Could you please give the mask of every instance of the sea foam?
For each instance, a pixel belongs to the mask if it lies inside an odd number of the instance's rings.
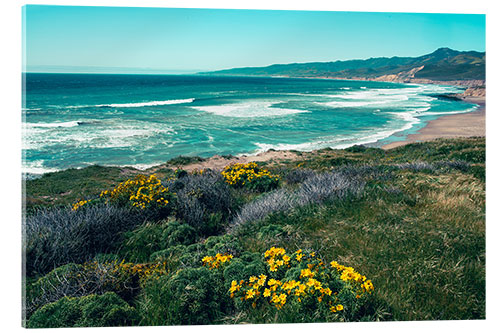
[[[310,112],[306,110],[293,109],[274,107],[272,106],[282,102],[258,101],[253,101],[251,102],[247,102],[228,104],[208,106],[195,106],[191,108],[221,116],[249,118],[258,117],[280,116]]]
[[[44,128],[48,128],[67,127],[75,127],[79,125],[79,121],[69,121],[67,122],[63,122],[43,123],[24,123],[27,128],[33,127]]]
[[[149,106],[160,106],[164,105],[183,104],[191,103],[196,99],[194,98],[191,98],[187,99],[180,99],[172,100],[156,101],[144,102],[132,103],[110,104],[106,104],[96,105],[96,107],[112,107],[119,108],[123,107],[128,108],[140,107]]]

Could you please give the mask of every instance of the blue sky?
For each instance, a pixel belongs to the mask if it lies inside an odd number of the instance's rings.
[[[485,15],[467,14],[364,13],[360,12],[232,10],[105,7],[50,6],[29,5],[24,8],[25,63],[28,71],[90,71],[127,72],[131,68],[140,68],[153,72],[158,71],[175,73],[252,66],[263,66],[279,63],[346,60],[386,56],[419,56],[444,46],[459,50],[485,51]]]

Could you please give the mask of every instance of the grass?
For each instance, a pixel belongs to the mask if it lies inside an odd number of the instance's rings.
[[[373,281],[375,289],[366,320],[460,320],[485,318],[485,138],[459,139],[444,139],[423,143],[415,143],[385,151],[380,149],[357,146],[342,150],[327,149],[297,154],[299,160],[263,162],[261,166],[281,176],[280,188],[270,192],[261,193],[244,188],[223,189],[219,177],[190,175],[175,181],[181,194],[177,200],[196,200],[202,215],[197,222],[211,225],[209,234],[198,228],[195,237],[183,237],[189,218],[185,210],[192,206],[177,202],[176,220],[170,222],[152,221],[112,232],[124,236],[109,238],[125,240],[113,246],[119,250],[109,254],[141,262],[167,255],[171,272],[161,278],[166,284],[149,284],[130,304],[139,310],[142,322],[151,325],[198,322],[192,315],[210,318],[210,323],[237,323],[249,318],[226,301],[222,278],[204,274],[199,262],[203,256],[222,251],[253,258],[273,246],[281,246],[292,252],[300,248],[316,251],[320,257],[353,267]],[[134,174],[137,170],[100,167],[96,166],[78,170],[66,170],[26,182],[26,195],[30,200],[29,207],[55,207],[93,196]],[[196,311],[185,308],[182,302],[174,304],[175,311],[162,301],[160,293],[181,299],[186,297],[196,303]],[[174,282],[179,280],[188,287],[191,275],[192,285],[202,289],[205,298],[199,298],[194,289],[179,288]],[[203,302],[225,302],[216,314],[203,312],[205,307],[216,306]],[[224,193],[232,198],[230,203],[219,205],[222,201],[212,192]],[[215,295],[202,284],[204,280],[214,281]],[[156,307],[176,319],[169,323]],[[165,168],[160,173],[165,177],[174,175],[172,170]],[[100,239],[107,239],[105,227],[100,228]],[[216,229],[220,236],[207,238]],[[184,271],[182,277],[175,272],[179,267]],[[149,229],[157,231],[158,237],[148,233]],[[246,270],[257,269],[249,264]],[[340,191],[330,189],[338,185]],[[58,239],[45,235],[45,239]],[[180,165],[184,158],[174,163]],[[155,316],[144,319],[153,312]]]
[[[279,243],[284,246],[319,248],[319,252],[332,255],[342,262],[363,271],[366,275],[371,277],[376,287],[376,295],[385,302],[391,319],[400,320],[476,319],[485,317],[485,261],[484,222],[484,189],[474,176],[453,174],[440,176],[414,174],[403,172],[396,175],[395,183],[403,190],[398,197],[384,193],[384,189],[371,189],[361,200],[312,206],[297,210],[288,215],[278,214],[269,218],[260,225],[280,225],[290,233],[283,233]],[[248,250],[259,251],[276,242],[276,238],[254,243],[250,240],[259,233],[256,228],[239,234]]]

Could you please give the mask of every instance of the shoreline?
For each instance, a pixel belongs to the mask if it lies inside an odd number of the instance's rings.
[[[379,148],[386,150],[417,142],[431,141],[440,138],[485,137],[485,119],[486,99],[482,96],[466,96],[459,94],[452,96],[465,102],[477,104],[479,108],[475,111],[459,114],[444,115],[436,119],[430,121],[415,134],[408,134],[404,139],[381,145]],[[214,155],[201,162],[197,162],[186,165],[169,165],[175,169],[181,168],[187,171],[199,170],[209,168],[217,170],[221,170],[226,166],[232,163],[243,163],[276,160],[301,160],[300,154],[305,152],[314,153],[321,149],[297,152],[293,150],[276,150],[273,149],[255,154],[240,154],[229,158],[218,155]],[[401,82],[386,80],[372,80],[357,78],[313,77],[294,77],[282,76],[279,78],[312,79],[333,80],[386,82],[390,83],[443,85],[443,82],[438,81],[422,82]],[[134,169],[133,173],[138,172],[145,172],[150,173],[155,171],[168,165],[168,161],[145,168],[138,168],[132,165],[100,165],[105,167],[110,166],[111,167],[128,168]],[[39,173],[28,172],[21,170],[22,177],[27,179],[40,177],[46,174],[67,170],[67,169],[58,170]],[[467,87],[470,81],[462,81],[462,85],[454,81],[449,82],[456,86]],[[381,139],[367,146],[371,146],[385,139]],[[391,134],[402,133],[406,131],[405,130]]]
[[[485,113],[486,105],[484,97],[465,97],[461,100],[479,105],[478,109],[474,111],[461,114],[444,115],[436,119],[430,121],[421,129],[415,134],[409,134],[405,139],[393,142],[380,146],[381,149],[387,150],[406,145],[412,143],[430,141],[441,138],[452,138],[485,136]],[[135,167],[131,165],[113,166],[125,169],[133,173],[153,173],[166,166],[176,169],[183,169],[190,172],[196,170],[208,169],[221,170],[226,166],[233,163],[265,162],[268,161],[295,161],[303,159],[302,153],[316,153],[318,149],[305,152],[298,152],[291,150],[270,150],[256,154],[243,154],[229,158],[218,155],[211,156],[200,162],[191,163],[186,165],[169,165],[167,161],[144,169]],[[38,174],[22,172],[23,177],[28,174],[32,177],[37,178],[52,172],[46,172]],[[54,172],[67,170],[65,169]]]
[[[430,121],[415,134],[410,134],[403,140],[392,142],[379,147],[386,150],[412,143],[430,141],[441,138],[476,137],[486,137],[486,102],[484,97],[463,97],[463,101],[479,105],[478,109],[474,111],[460,114],[444,115],[436,119]]]

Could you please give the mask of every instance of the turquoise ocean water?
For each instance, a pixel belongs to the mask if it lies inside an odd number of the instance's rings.
[[[24,77],[23,126],[23,172],[35,174],[95,164],[104,165],[125,165],[144,168],[159,164],[179,155],[195,155],[207,157],[217,154],[224,155],[253,154],[271,149],[291,149],[307,151],[326,147],[343,148],[357,144],[378,145],[400,139],[424,126],[426,122],[442,115],[474,111],[477,105],[440,98],[440,94],[461,92],[460,88],[449,86],[405,84],[378,82],[311,79],[169,75],[46,74],[27,73]]]

